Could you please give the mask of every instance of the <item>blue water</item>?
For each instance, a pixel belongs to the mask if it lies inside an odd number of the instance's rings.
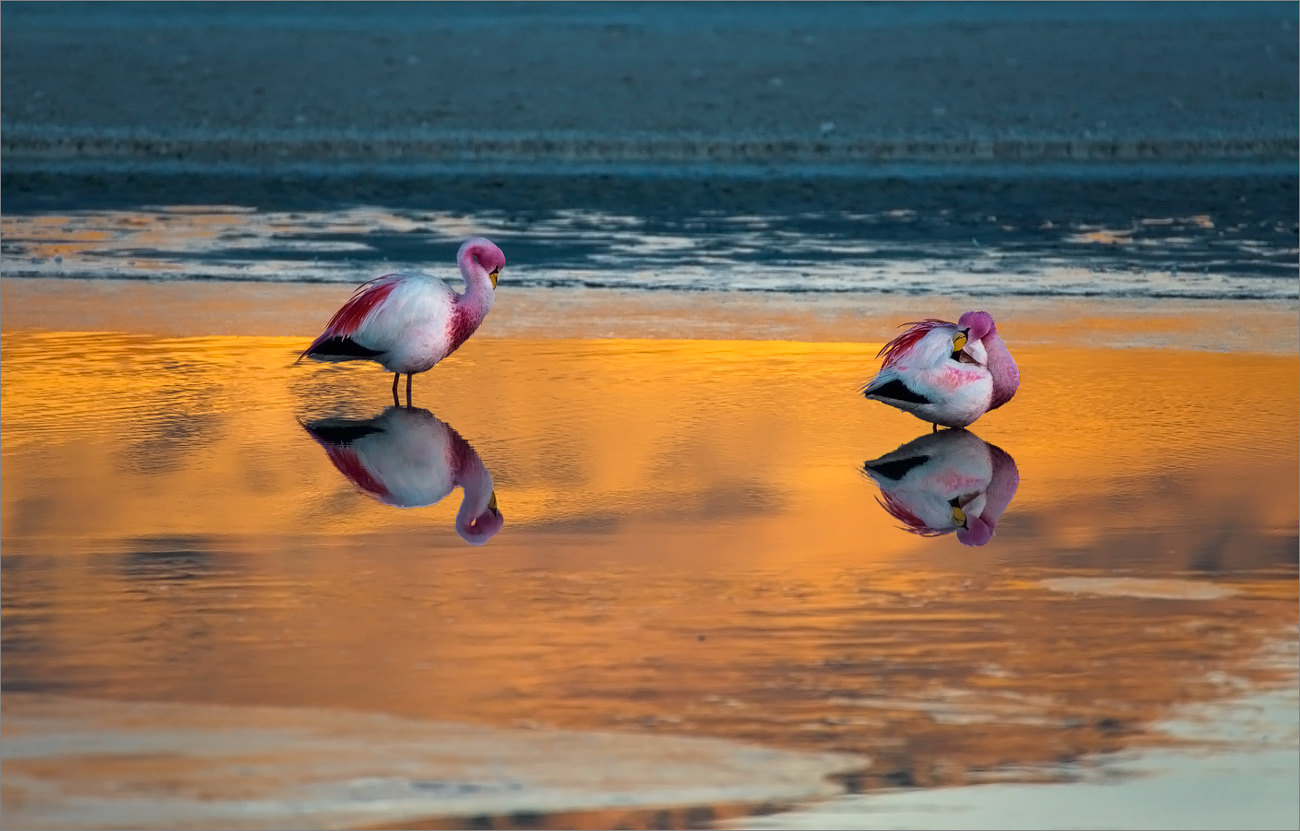
[[[665,29],[714,25],[721,22],[734,26],[738,17],[736,4],[716,2],[670,3],[544,3],[540,2],[430,3],[365,2],[232,4],[228,3],[79,3],[57,4],[10,2],[4,5],[4,24],[56,17],[72,25],[136,27],[143,25],[162,27],[216,26],[236,28],[287,27],[347,31],[362,22],[368,27],[407,32],[435,27],[526,26],[544,22],[639,25]],[[883,28],[925,25],[985,25],[1009,22],[1132,22],[1256,20],[1297,20],[1296,4],[1269,2],[1161,2],[1091,3],[1082,2],[824,3],[772,2],[744,4],[743,17],[747,26],[764,29],[816,24],[855,28]]]
[[[874,292],[889,294],[958,293],[979,296],[1071,296],[1295,299],[1299,294],[1295,219],[1251,196],[1224,210],[1198,211],[1196,203],[1135,206],[1130,210],[989,200],[949,208],[899,200],[899,207],[772,210],[770,205],[749,214],[728,205],[669,211],[632,203],[623,211],[615,204],[570,208],[447,210],[373,206],[284,208],[231,205],[152,205],[55,211],[35,209],[4,215],[1,272],[6,277],[357,283],[386,272],[415,269],[454,278],[454,252],[466,236],[483,233],[501,245],[509,260],[505,278],[514,286],[807,293]]]

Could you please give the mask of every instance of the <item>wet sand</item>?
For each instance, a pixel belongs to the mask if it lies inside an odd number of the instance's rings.
[[[723,806],[706,812],[711,819],[727,817],[727,807],[832,795],[839,790],[829,778],[863,768],[870,760],[852,755],[782,752],[715,740],[537,729],[526,731],[299,708],[232,707],[120,702],[9,693],[5,698],[6,820],[13,827],[103,828],[356,828],[440,815],[559,815],[579,809],[592,819],[598,810],[614,817],[634,806]]]
[[[4,689],[8,702],[72,699],[327,710],[499,728],[702,737],[799,753],[844,753],[870,760],[839,785],[852,790],[1071,780],[1110,754],[1208,746],[1158,726],[1191,708],[1294,686],[1294,672],[1258,657],[1296,639],[1297,357],[1273,346],[1295,331],[1267,312],[1235,352],[1204,352],[1209,307],[1089,308],[1087,336],[1008,303],[1006,331],[1026,379],[1016,401],[975,424],[973,434],[1012,458],[1020,480],[988,546],[965,547],[951,534],[925,538],[902,530],[862,465],[930,432],[927,424],[860,398],[855,389],[871,374],[880,340],[792,340],[476,337],[437,371],[417,378],[415,403],[456,431],[490,475],[505,525],[481,547],[468,547],[454,523],[462,492],[405,511],[385,504],[302,427],[326,419],[373,419],[390,404],[389,379],[375,367],[292,365],[305,337],[210,333],[163,336],[115,317],[118,333],[57,331],[54,318],[84,314],[73,302],[38,329],[24,311],[41,284],[5,280],[3,436]],[[127,756],[95,756],[96,774],[79,782],[34,759],[6,759],[6,812],[19,803],[34,827],[50,827],[68,794],[90,781],[127,781],[142,769]],[[151,296],[162,321],[169,287],[105,287]],[[326,300],[309,287],[301,290],[305,317]],[[393,824],[439,816],[426,802]],[[566,808],[601,807],[598,787]],[[320,792],[335,795],[351,780],[323,777]],[[1149,332],[1173,332],[1168,348],[1153,348]],[[757,333],[765,314],[741,303]],[[1250,318],[1240,304],[1222,304],[1220,312]],[[608,824],[599,813],[572,823]],[[611,786],[631,806],[637,794]]]
[[[493,312],[475,337],[481,339],[628,338],[881,343],[895,336],[900,322],[914,318],[919,307],[955,318],[970,305],[967,298],[942,294],[884,295],[876,293],[791,294],[759,292],[661,292],[572,289],[530,289],[507,286],[497,296]],[[311,338],[352,290],[352,285],[35,278],[0,278],[0,323],[6,331],[101,332],[160,335],[293,336]],[[1172,349],[1290,356],[1300,350],[1300,333],[1294,325],[1300,306],[1294,299],[1220,301],[1070,297],[990,297],[984,304],[1018,343],[1038,346]],[[864,378],[875,369],[864,364]]]

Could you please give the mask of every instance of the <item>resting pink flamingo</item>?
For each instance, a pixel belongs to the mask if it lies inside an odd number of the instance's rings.
[[[1018,468],[1010,455],[962,428],[925,435],[876,460],[865,462],[864,471],[882,490],[880,503],[890,514],[904,523],[905,530],[924,536],[936,536],[955,532],[959,542],[970,547],[984,545],[992,538],[998,520],[1015,495],[1019,482]]]
[[[865,397],[897,407],[937,426],[964,427],[1011,400],[1019,385],[1020,375],[1017,365],[997,332],[993,317],[983,310],[964,313],[956,324],[936,319],[922,320],[883,347],[877,357],[884,356],[882,368],[863,389]]]
[[[456,486],[463,487],[463,499],[455,521],[456,532],[471,545],[481,545],[503,528],[504,519],[497,506],[492,477],[467,441],[425,409],[393,406],[371,420],[324,419],[301,425],[324,448],[332,463],[357,488],[382,503],[402,508],[423,507],[442,501]]]
[[[411,381],[413,374],[426,372],[457,349],[478,328],[492,307],[499,272],[506,262],[500,249],[487,238],[473,237],[461,245],[456,258],[466,289],[461,295],[437,277],[418,272],[394,273],[364,283],[334,315],[323,333],[299,356],[321,361],[372,360],[395,374],[392,393],[397,404],[400,375],[407,373],[407,406],[411,405]]]

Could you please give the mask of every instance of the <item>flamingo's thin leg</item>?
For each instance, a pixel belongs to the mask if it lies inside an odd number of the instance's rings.
[[[409,410],[412,405],[411,401],[412,395],[412,373],[407,373],[407,390],[406,388],[407,406]]]
[[[398,394],[398,383],[402,374],[399,372],[395,374],[392,390],[393,397],[395,406],[400,406],[400,400]],[[408,399],[409,397],[409,390],[408,392]]]

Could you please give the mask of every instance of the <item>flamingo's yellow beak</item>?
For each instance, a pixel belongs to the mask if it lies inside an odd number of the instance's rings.
[[[965,512],[954,503],[951,507],[953,520],[961,527],[965,527],[967,523]]]
[[[960,332],[953,338],[953,351],[956,352],[964,348],[968,340],[968,336],[966,332]]]
[[[494,490],[490,498],[487,508],[494,514],[498,514],[500,513],[497,506],[497,500]],[[495,276],[494,278],[494,284],[495,282]]]
[[[497,286],[499,274],[499,268],[498,268],[491,271],[488,276],[490,277],[492,284],[494,290]]]

